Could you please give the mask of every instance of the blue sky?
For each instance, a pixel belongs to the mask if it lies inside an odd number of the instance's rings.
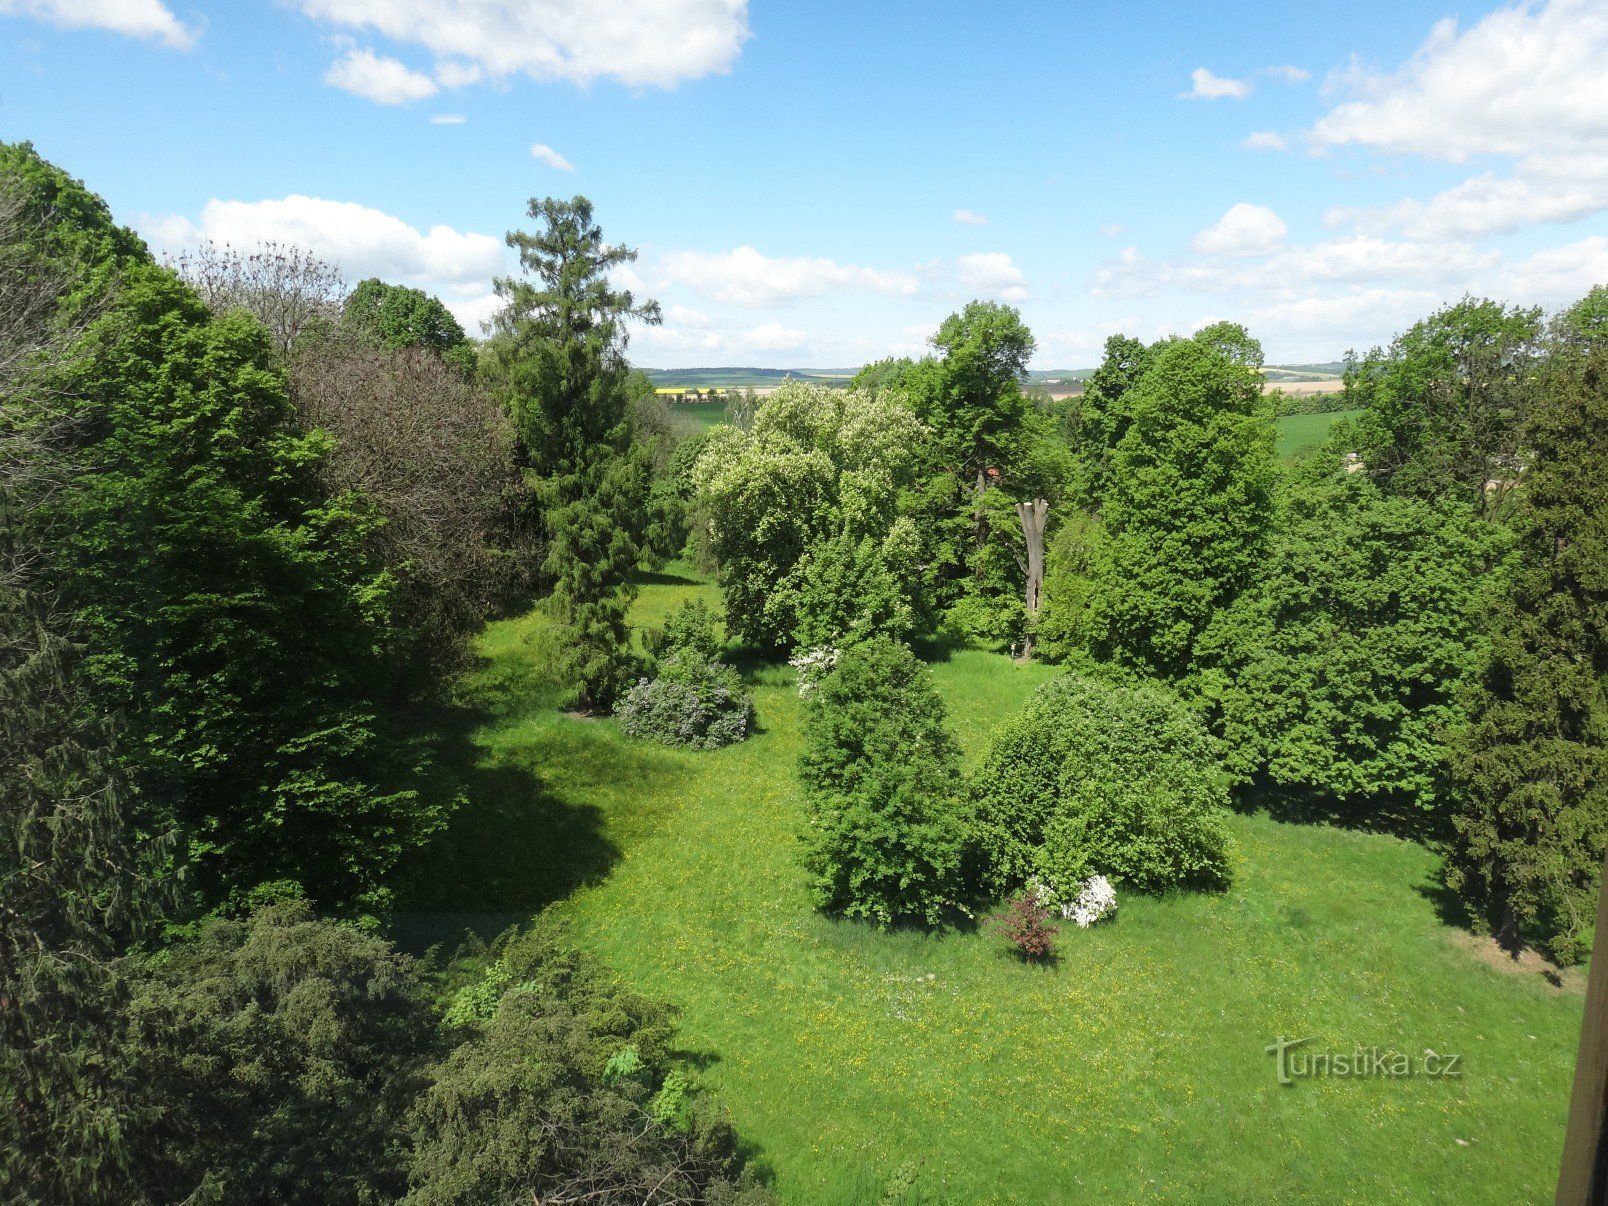
[[[977,296],[1016,304],[1039,339],[1038,368],[1088,366],[1113,330],[1153,338],[1226,317],[1246,322],[1276,363],[1329,358],[1374,344],[1465,292],[1557,307],[1608,277],[1608,0],[1558,0],[1513,6],[1366,0],[1328,10],[1306,4],[769,3],[727,0],[0,0],[0,139],[27,140],[106,197],[116,215],[168,251],[200,241],[296,241],[338,262],[352,281],[371,274],[437,291],[471,327],[495,305],[489,278],[514,267],[501,241],[533,195],[589,195],[607,236],[641,249],[627,282],[664,305],[664,326],[635,333],[632,357],[647,366],[737,364],[842,367],[890,354],[917,354],[942,317]]]

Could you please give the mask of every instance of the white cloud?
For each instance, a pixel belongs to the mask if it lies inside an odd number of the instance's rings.
[[[661,256],[658,264],[664,276],[713,299],[742,306],[772,306],[803,297],[819,296],[835,289],[870,291],[891,294],[914,294],[919,286],[915,276],[907,272],[843,265],[824,258],[769,258],[750,246],[741,246],[729,252],[670,251]]]
[[[429,119],[432,125],[452,126],[466,124],[466,116],[455,114],[436,114]]]
[[[200,36],[200,28],[183,25],[162,0],[0,0],[0,16],[10,15],[30,17],[45,21],[64,29],[101,29],[133,37],[155,40],[177,49],[191,49]]]
[[[745,0],[477,0],[295,0],[304,14],[344,29],[372,31],[394,41],[421,46],[441,60],[441,81],[451,88],[449,77],[467,83],[468,72],[499,80],[522,72],[535,80],[567,80],[581,85],[604,76],[631,85],[673,86],[681,81],[729,70],[749,34]]]
[[[664,318],[667,325],[704,329],[711,326],[711,321],[707,315],[694,309],[680,305],[671,305],[664,314]]]
[[[766,351],[796,350],[807,342],[807,337],[804,331],[783,327],[780,323],[772,322],[755,327],[740,336],[738,342],[743,347]]]
[[[1098,232],[1102,237],[1109,238],[1115,238],[1121,235],[1126,228],[1120,224],[1113,223],[1104,225],[1098,228]]]
[[[1335,207],[1324,216],[1332,224],[1351,223],[1364,230],[1398,229],[1410,237],[1427,239],[1458,238],[1507,233],[1535,223],[1574,221],[1608,208],[1608,169],[1583,156],[1575,162],[1576,174],[1554,174],[1533,157],[1522,161],[1517,175],[1504,177],[1488,171],[1421,201],[1412,197],[1378,208]]]
[[[1199,232],[1192,241],[1192,248],[1201,254],[1232,256],[1254,256],[1267,254],[1282,245],[1288,227],[1277,214],[1267,207],[1241,202],[1231,207],[1216,224]]]
[[[976,226],[986,225],[988,220],[982,215],[961,207],[953,212],[952,219],[957,223]]]
[[[1311,78],[1311,72],[1298,66],[1292,65],[1279,65],[1265,68],[1263,73],[1284,83],[1293,85],[1307,81]]]
[[[292,194],[284,198],[251,202],[212,199],[204,206],[198,223],[179,216],[142,222],[140,226],[158,244],[175,250],[207,239],[245,249],[269,241],[298,245],[338,264],[349,281],[371,276],[413,284],[439,286],[444,283],[484,286],[506,266],[503,240],[438,224],[425,232],[388,213],[358,204]]]
[[[1454,19],[1442,19],[1414,55],[1395,74],[1381,75],[1355,70],[1340,79],[1359,97],[1338,106],[1314,124],[1309,137],[1319,146],[1354,144],[1462,163],[1471,154],[1525,155],[1541,150],[1600,148],[1608,134],[1608,8],[1598,0],[1553,0],[1540,6],[1525,3],[1495,11],[1461,34]]]
[[[379,104],[400,105],[426,98],[438,92],[438,86],[430,77],[414,71],[396,59],[375,54],[371,49],[352,46],[331,66],[324,78],[327,83]]]
[[[996,294],[1005,301],[1021,301],[1026,299],[1025,276],[1006,252],[964,254],[956,260],[961,283],[968,287]]]
[[[574,165],[548,145],[541,143],[534,143],[530,148],[530,154],[538,160],[558,170],[567,172],[576,170]]]
[[[1535,253],[1510,269],[1501,277],[1497,295],[1555,307],[1568,304],[1580,298],[1595,286],[1608,281],[1608,237],[1592,236],[1573,244],[1548,249]]]
[[[1241,144],[1243,148],[1253,150],[1285,151],[1289,145],[1285,137],[1274,131],[1255,131],[1246,137]]]
[[[1191,74],[1192,88],[1188,91],[1177,94],[1181,99],[1219,99],[1223,98],[1244,99],[1250,95],[1253,86],[1247,81],[1220,77],[1203,67],[1195,69]]]

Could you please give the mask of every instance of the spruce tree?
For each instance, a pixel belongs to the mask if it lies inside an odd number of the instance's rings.
[[[1538,939],[1560,963],[1578,958],[1581,932],[1592,923],[1600,862],[1608,833],[1608,503],[1608,289],[1599,287],[1554,323],[1546,365],[1528,410],[1522,445],[1527,464],[1520,481],[1519,554],[1510,591],[1494,611],[1489,660],[1473,701],[1472,721],[1454,748],[1453,765],[1463,793],[1447,869],[1447,880],[1479,922],[1493,926],[1507,945]]]
[[[630,577],[640,554],[634,530],[646,504],[647,464],[631,445],[626,320],[660,321],[657,302],[638,303],[629,291],[613,289],[606,274],[637,257],[634,249],[606,244],[586,197],[569,199],[531,199],[527,214],[542,224],[536,232],[510,231],[506,242],[517,251],[527,278],[500,278],[495,285],[505,304],[497,316],[490,367],[517,427],[551,540],[545,567],[553,582],[553,605],[570,630],[573,676],[582,710],[606,708],[629,680],[633,668],[624,619],[632,596]]]

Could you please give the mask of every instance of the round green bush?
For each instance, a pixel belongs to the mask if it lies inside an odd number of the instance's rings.
[[[616,713],[627,736],[695,749],[714,749],[744,740],[752,726],[754,711],[751,697],[744,691],[736,671],[729,665],[703,657],[693,650],[679,650],[661,659],[655,679],[640,678],[617,705]]]
[[[1156,686],[1126,686],[1069,674],[1040,688],[1019,717],[1000,732],[970,788],[981,879],[988,889],[1002,893],[1036,876],[1064,886],[1096,873],[1143,891],[1224,887],[1229,881],[1231,840],[1226,829],[1227,782],[1213,741],[1196,716],[1172,693]]]

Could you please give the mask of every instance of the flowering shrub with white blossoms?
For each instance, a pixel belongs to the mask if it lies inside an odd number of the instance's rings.
[[[1076,895],[1068,899],[1046,880],[1032,879],[1027,886],[1027,891],[1044,908],[1059,911],[1063,919],[1074,921],[1081,928],[1086,928],[1116,912],[1117,902],[1114,886],[1102,875],[1096,874],[1080,883]]]
[[[824,646],[800,652],[789,660],[789,664],[797,670],[799,675],[798,695],[802,698],[807,697],[836,665],[840,651],[834,647]]]
[[[1095,874],[1083,883],[1076,898],[1069,903],[1062,903],[1062,914],[1064,918],[1072,920],[1081,928],[1085,928],[1116,912],[1117,903],[1114,886],[1102,875]]]

